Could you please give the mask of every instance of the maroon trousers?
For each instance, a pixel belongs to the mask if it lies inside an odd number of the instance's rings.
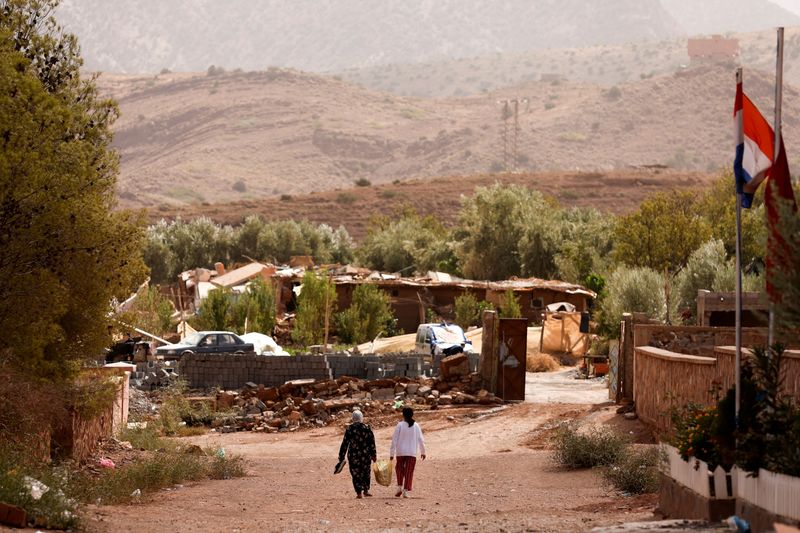
[[[408,491],[412,490],[413,475],[416,462],[416,457],[410,456],[398,456],[396,459],[396,467],[397,485]]]

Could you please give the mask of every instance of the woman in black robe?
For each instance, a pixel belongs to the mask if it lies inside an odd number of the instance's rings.
[[[353,415],[353,423],[346,429],[339,453],[340,464],[344,459],[346,453],[354,489],[359,499],[363,496],[369,497],[373,495],[369,492],[371,477],[371,462],[377,461],[374,435],[370,426],[364,423],[362,411],[354,410]]]

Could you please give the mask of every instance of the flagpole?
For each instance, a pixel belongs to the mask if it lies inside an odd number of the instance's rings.
[[[777,27],[777,34],[776,57],[776,78],[775,95],[774,140],[773,167],[778,158],[779,151],[782,149],[781,144],[781,133],[782,125],[781,116],[782,112],[783,76],[784,36],[784,27]],[[768,340],[769,348],[774,344],[774,302],[770,300],[769,309]]]
[[[741,256],[741,218],[742,196],[738,191],[736,184],[736,180],[734,180],[734,186],[736,202],[735,212],[736,232],[736,243],[735,247],[736,261],[735,311],[735,422],[738,428],[741,397],[741,348],[742,327],[741,323],[742,307],[742,279]],[[743,72],[742,67],[738,67],[736,73],[736,78],[737,86],[742,83],[743,77]]]

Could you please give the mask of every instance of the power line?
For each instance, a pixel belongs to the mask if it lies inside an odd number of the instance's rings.
[[[501,132],[503,147],[503,161],[504,171],[509,172],[514,172],[518,171],[519,163],[519,152],[518,152],[520,132],[519,115],[519,107],[520,103],[528,104],[528,98],[503,99],[496,103],[503,105],[501,116],[503,125]],[[513,136],[511,140],[511,153],[509,153],[509,126],[508,122],[513,116]]]

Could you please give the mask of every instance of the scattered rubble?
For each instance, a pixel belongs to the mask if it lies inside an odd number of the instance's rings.
[[[218,411],[231,410],[237,412],[233,418],[217,418],[212,424],[214,430],[223,433],[241,430],[269,432],[267,433],[294,431],[302,427],[318,427],[336,423],[349,423],[352,410],[359,409],[369,416],[393,413],[398,405],[408,405],[426,409],[435,409],[441,405],[480,404],[484,405],[499,404],[503,401],[480,387],[480,374],[463,372],[463,362],[456,356],[455,362],[450,364],[447,379],[394,377],[375,380],[364,380],[343,375],[335,380],[314,381],[310,379],[290,381],[278,387],[267,387],[250,383],[239,391],[221,390],[210,398]]]
[[[179,376],[177,372],[177,361],[149,361],[136,363],[136,370],[131,377],[131,388],[135,388],[143,390],[154,390],[161,387],[167,387],[172,385],[178,380]]]

